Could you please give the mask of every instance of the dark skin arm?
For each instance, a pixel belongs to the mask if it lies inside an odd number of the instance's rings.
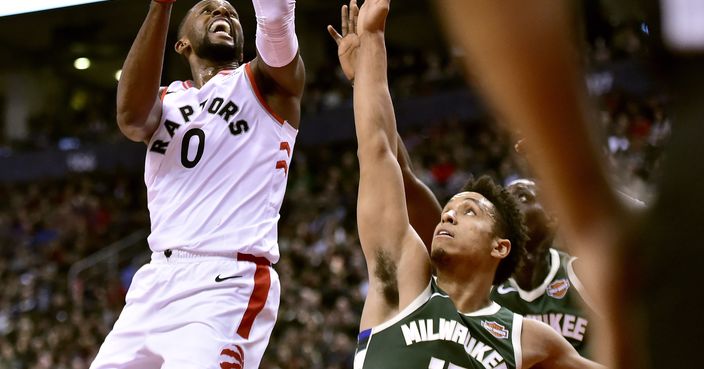
[[[277,68],[266,65],[261,58],[257,57],[251,63],[252,68],[256,81],[262,92],[269,106],[285,120],[289,122],[294,128],[298,128],[300,124],[300,104],[305,82],[305,73],[303,61],[298,53],[289,64],[283,67]]]
[[[617,248],[633,216],[620,202],[609,184],[600,156],[592,140],[585,86],[571,37],[567,4],[545,0],[529,1],[449,0],[438,3],[450,34],[467,54],[465,65],[479,81],[483,93],[495,111],[517,132],[521,132],[526,139],[525,148],[527,156],[542,181],[548,203],[556,210],[569,240],[570,252],[579,256],[588,270],[584,280],[586,289],[599,292],[593,296],[597,307],[607,315],[615,308],[620,282]],[[616,356],[604,356],[601,361],[615,367],[619,356],[624,367],[642,367],[627,357],[633,342],[627,339],[606,343]],[[627,329],[612,329],[606,334],[602,334],[597,341],[608,342],[616,331],[633,332]]]
[[[397,159],[402,171],[404,187],[406,198],[409,219],[411,224],[423,241],[429,253],[435,229],[440,219],[442,208],[436,196],[425,183],[424,183],[414,174],[409,155],[403,142],[399,134],[397,137],[398,148],[397,153]]]
[[[161,115],[161,102],[158,97],[159,86],[172,4],[151,2],[148,14],[132,46],[124,63],[117,90],[117,122],[120,129],[125,136],[134,141],[148,142],[158,125]]]
[[[305,82],[305,73],[304,64],[299,51],[288,64],[281,67],[274,67],[266,64],[260,56],[258,49],[257,56],[250,64],[257,83],[269,106],[279,115],[285,120],[289,122],[293,127],[298,128],[300,123],[300,104]],[[272,22],[277,22],[281,19],[268,19]]]

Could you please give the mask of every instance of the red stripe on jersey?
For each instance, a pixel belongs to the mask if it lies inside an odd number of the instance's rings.
[[[224,349],[221,353],[221,355],[225,355],[231,357],[240,362],[242,361],[242,358],[240,354],[233,351],[234,350],[228,349]]]
[[[278,161],[277,161],[276,165],[276,169],[284,169],[286,175],[287,175],[288,167],[287,162],[282,160]]]
[[[163,87],[165,88],[162,88],[160,95],[160,99],[163,103],[164,98],[166,95],[168,91],[168,87]]]
[[[290,157],[291,153],[291,149],[289,143],[284,141],[280,143],[280,150],[284,150],[286,151],[288,156]]]
[[[264,259],[257,263],[256,270],[254,276],[254,287],[246,310],[237,330],[237,334],[243,338],[248,339],[253,323],[257,316],[263,309],[266,303],[271,283],[269,265],[269,261],[264,258],[259,258],[249,255],[253,258]],[[238,254],[238,260],[244,260],[239,256],[243,254]]]
[[[260,103],[271,116],[282,125],[286,122],[286,121],[270,108],[260,91],[256,83],[254,76],[250,63],[245,64],[245,69],[252,88],[255,95]]]
[[[233,363],[223,362],[221,363],[220,364],[220,368],[223,369],[242,369],[242,365],[241,365],[238,363]]]

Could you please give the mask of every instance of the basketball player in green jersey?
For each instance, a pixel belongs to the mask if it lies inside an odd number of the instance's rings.
[[[338,44],[346,33],[357,31],[359,46],[353,59],[356,64],[354,80],[354,105],[360,174],[357,214],[359,234],[369,273],[369,289],[360,323],[360,334],[355,362],[355,368],[417,368],[421,369],[498,368],[595,368],[599,366],[579,356],[572,346],[546,324],[532,320],[525,320],[489,300],[491,284],[500,283],[510,276],[522,252],[525,235],[519,210],[512,196],[484,176],[446,203],[432,239],[432,255],[428,255],[425,245],[409,222],[402,172],[397,160],[398,141],[393,107],[388,89],[384,28],[390,0],[368,0],[359,11],[359,19],[343,7],[343,36],[331,31]],[[430,275],[433,266],[437,272],[437,280]],[[497,350],[497,342],[507,342]]]
[[[519,179],[509,184],[506,188],[516,199],[523,215],[529,239],[526,245],[526,255],[521,266],[517,268],[509,279],[492,290],[491,296],[494,301],[507,308],[528,318],[536,319],[549,325],[569,341],[582,356],[590,357],[588,349],[589,325],[590,318],[595,316],[586,293],[573,268],[573,263],[576,258],[554,248],[557,224],[554,217],[545,210],[540,200],[539,188],[533,180]]]

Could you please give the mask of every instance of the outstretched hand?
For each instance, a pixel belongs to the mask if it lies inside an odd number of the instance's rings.
[[[385,23],[390,7],[390,0],[366,0],[360,9],[359,12],[357,27],[357,33],[360,35],[366,32],[383,32],[385,28]]]
[[[338,56],[342,70],[348,80],[354,81],[356,66],[356,55],[360,44],[359,35],[368,32],[383,32],[385,27],[385,21],[389,11],[390,4],[390,0],[366,0],[360,9],[356,0],[350,0],[349,6],[343,5],[341,9],[341,34],[337,32],[333,26],[328,25],[327,30],[338,46]]]
[[[359,11],[356,0],[351,0],[349,6],[343,5],[341,9],[341,34],[337,32],[333,26],[329,25],[327,27],[328,32],[338,45],[338,56],[342,70],[348,80],[354,81],[356,65],[356,53],[359,47],[360,43],[357,33],[357,22]]]

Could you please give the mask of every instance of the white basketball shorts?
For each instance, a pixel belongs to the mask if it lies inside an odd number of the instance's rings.
[[[153,253],[151,262],[141,268],[135,275],[126,297],[126,304],[112,330],[106,338],[90,368],[101,369],[258,369],[276,320],[280,297],[280,283],[277,274],[266,259],[240,253],[235,257],[195,255],[184,251],[174,250],[166,253]]]

